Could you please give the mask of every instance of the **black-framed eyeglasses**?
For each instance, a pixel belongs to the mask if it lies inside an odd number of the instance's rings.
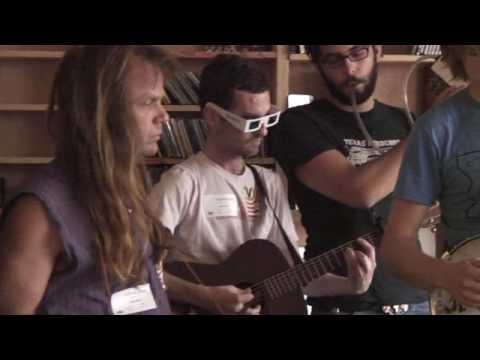
[[[319,60],[321,64],[329,68],[336,69],[341,67],[344,63],[347,58],[352,62],[357,62],[361,61],[365,59],[369,56],[370,45],[363,45],[361,46],[356,46],[351,49],[350,50],[347,55],[338,54],[338,53],[333,54],[329,54],[322,56]]]

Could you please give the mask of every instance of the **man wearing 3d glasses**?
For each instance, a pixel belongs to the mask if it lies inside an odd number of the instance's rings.
[[[218,55],[203,71],[200,83],[200,100],[204,118],[208,128],[206,146],[202,151],[165,173],[151,194],[150,202],[160,221],[173,237],[168,260],[207,264],[219,264],[226,260],[236,249],[250,239],[268,239],[278,247],[291,266],[294,262],[279,224],[281,224],[295,251],[298,238],[293,223],[284,185],[279,175],[270,170],[255,166],[257,180],[252,169],[246,165],[245,159],[257,155],[263,140],[270,128],[277,124],[280,114],[272,106],[266,77],[255,63],[236,55]],[[236,288],[233,284],[225,286],[203,286],[200,278],[196,283],[186,281],[165,271],[165,278],[168,294],[172,302],[186,303],[212,313],[225,314],[259,314],[260,308],[246,306],[253,298],[252,290]],[[359,251],[351,251],[346,254],[350,270],[350,277],[327,275],[309,284],[308,290],[319,296],[335,294],[362,293],[368,288],[375,265],[373,248],[364,242],[367,255]],[[268,200],[263,196],[260,181],[267,194]],[[244,267],[251,266],[246,258]]]

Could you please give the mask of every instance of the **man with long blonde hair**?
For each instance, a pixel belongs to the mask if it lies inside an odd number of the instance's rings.
[[[159,234],[157,222],[146,205],[146,196],[150,187],[144,157],[156,155],[163,124],[169,117],[161,102],[164,92],[165,73],[172,63],[166,53],[156,46],[77,46],[67,52],[56,74],[50,100],[49,119],[55,130],[57,141],[56,158],[24,187],[5,209],[0,227],[0,313],[23,314],[170,314],[170,307],[156,269],[164,248]]]

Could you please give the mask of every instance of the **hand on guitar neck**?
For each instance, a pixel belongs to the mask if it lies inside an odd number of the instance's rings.
[[[357,242],[358,246],[358,250],[349,248],[345,250],[345,261],[347,265],[348,275],[347,277],[340,276],[329,273],[318,279],[310,283],[304,290],[307,295],[315,297],[328,296],[348,295],[353,294],[361,294],[367,291],[371,283],[376,266],[375,249],[366,239],[359,238]]]

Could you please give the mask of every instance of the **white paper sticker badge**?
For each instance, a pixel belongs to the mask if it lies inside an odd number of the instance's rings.
[[[238,217],[240,213],[240,209],[238,201],[234,194],[227,194],[223,195],[205,195],[205,210],[208,218],[229,217]]]
[[[111,302],[112,310],[114,315],[128,315],[148,311],[157,308],[150,286],[150,284],[144,284],[137,287],[127,289],[117,292],[112,295]]]

